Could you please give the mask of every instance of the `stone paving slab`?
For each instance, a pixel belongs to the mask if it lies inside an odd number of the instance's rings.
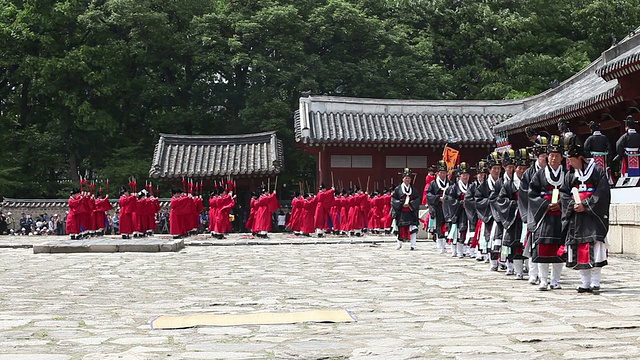
[[[176,252],[181,250],[185,247],[183,239],[169,239],[155,238],[125,239],[109,237],[98,237],[79,240],[59,240],[33,245],[33,250],[34,254],[47,253],[103,253],[126,252]]]
[[[47,257],[22,248],[0,249],[0,359],[223,359],[516,359],[580,359],[589,358],[640,359],[638,298],[640,286],[640,260],[612,256],[603,271],[602,294],[577,294],[574,289],[579,283],[578,272],[564,269],[560,291],[541,292],[527,283],[488,269],[488,264],[436,254],[432,244],[419,242],[417,251],[394,250],[393,238],[363,238],[363,242],[384,240],[376,247],[369,243],[265,246],[188,246],[181,252],[69,254]],[[309,323],[195,328],[176,330],[151,330],[149,321],[159,315],[228,314],[313,310],[318,309],[348,309],[359,321],[336,324]]]

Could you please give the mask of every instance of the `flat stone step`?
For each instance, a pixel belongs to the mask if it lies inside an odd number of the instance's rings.
[[[125,252],[177,252],[184,248],[185,244],[183,239],[141,238],[143,239],[117,239],[106,237],[93,238],[78,240],[61,240],[49,242],[41,244],[33,245],[33,251],[35,254],[42,253],[102,253]]]

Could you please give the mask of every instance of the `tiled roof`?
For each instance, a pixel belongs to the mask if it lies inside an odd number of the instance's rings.
[[[213,177],[232,175],[238,177],[245,177],[279,173],[283,166],[283,154],[281,141],[277,139],[275,131],[252,134],[216,136],[204,135],[184,135],[162,134],[155,148],[153,162],[149,173],[152,178]]]
[[[640,71],[640,31],[640,27],[634,35],[624,40],[620,43],[603,53],[606,62],[604,65],[597,69],[596,73],[606,80],[616,79],[634,72]]]
[[[524,100],[470,101],[422,101],[345,98],[317,96],[300,99],[300,109],[294,114],[295,141],[308,144],[320,143],[325,144],[363,143],[374,144],[417,144],[444,143],[454,139],[460,143],[494,143],[495,137],[491,128],[524,109]]]
[[[560,85],[558,90],[547,98],[510,118],[509,120],[495,126],[493,130],[498,134],[522,131],[524,127],[531,125],[544,126],[557,122],[561,119],[565,119],[580,116],[612,105],[622,101],[623,99],[619,92],[620,89],[617,80],[607,81],[597,75],[594,70],[603,63],[601,57],[582,71]]]

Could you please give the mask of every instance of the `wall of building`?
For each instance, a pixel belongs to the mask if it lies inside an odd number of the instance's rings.
[[[366,189],[368,179],[370,192],[376,187],[381,188],[389,186],[391,182],[398,184],[400,180],[399,172],[405,167],[410,167],[416,174],[416,188],[423,190],[428,167],[437,163],[442,157],[443,146],[431,147],[401,147],[388,145],[386,146],[365,147],[359,146],[315,146],[305,150],[309,154],[315,155],[318,160],[317,184],[324,183],[328,188],[333,183],[336,188],[342,187],[347,188],[358,185]],[[494,146],[478,146],[472,147],[466,146],[461,149],[461,161],[465,161],[473,165],[488,155]],[[360,163],[364,157],[370,156],[370,165]],[[426,156],[426,162],[420,161]],[[351,161],[348,156],[352,156]]]
[[[636,203],[616,204],[612,204],[610,210],[610,227],[608,239],[609,241],[609,250],[611,253],[635,256],[640,256],[640,203]]]

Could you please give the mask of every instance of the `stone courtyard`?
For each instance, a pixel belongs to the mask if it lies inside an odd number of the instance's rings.
[[[276,246],[255,243],[240,234],[220,242],[203,237],[184,240],[187,246],[179,252],[122,253],[35,254],[29,246],[52,238],[0,237],[0,360],[27,359],[59,360],[76,359],[493,359],[534,358],[543,359],[640,358],[640,306],[640,264],[638,260],[614,255],[603,272],[602,294],[577,294],[578,272],[565,269],[561,282],[562,290],[542,292],[525,282],[488,270],[488,264],[436,254],[432,243],[419,242],[417,251],[396,250],[392,237],[363,237],[354,240],[326,238],[324,243],[312,244],[319,239],[300,239],[276,233],[269,241]],[[349,310],[359,321],[350,323],[308,323],[192,328],[176,330],[152,330],[148,322],[159,315],[224,314],[318,310]]]

